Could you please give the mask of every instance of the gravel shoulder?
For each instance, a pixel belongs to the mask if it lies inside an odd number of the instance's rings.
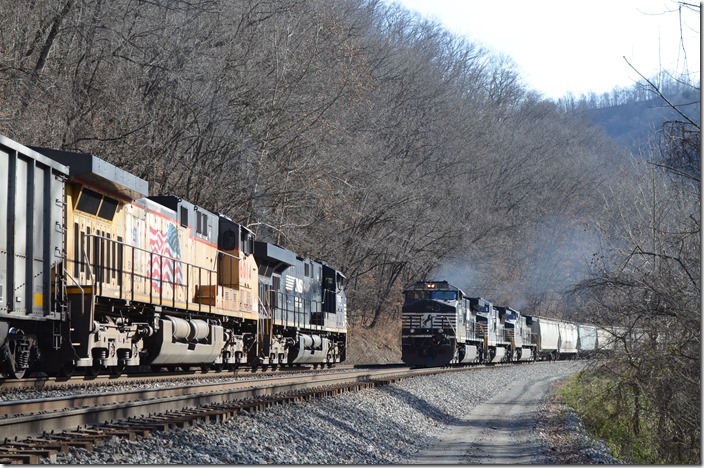
[[[239,416],[218,424],[199,423],[192,427],[152,435],[132,442],[116,438],[89,453],[81,449],[72,449],[70,453],[57,456],[56,463],[69,464],[409,464],[416,462],[423,451],[437,446],[458,432],[454,428],[469,423],[488,436],[462,448],[462,463],[567,463],[559,458],[570,451],[554,441],[553,424],[561,424],[560,419],[548,418],[544,410],[548,405],[548,385],[576,372],[583,366],[578,361],[478,368],[464,372],[408,379],[383,387],[311,401],[273,407],[258,413],[242,412]],[[506,412],[502,398],[515,402],[529,403],[531,407],[513,430],[510,419],[518,416],[509,414],[501,424],[491,425],[494,410]],[[504,453],[502,461],[491,461],[483,455],[496,450],[497,440]],[[510,439],[489,437],[489,434],[503,432]],[[483,416],[481,421],[472,419],[472,413]],[[602,461],[582,461],[579,463],[606,463]],[[528,400],[518,399],[523,394]]]
[[[605,443],[592,437],[587,432],[581,420],[574,410],[565,404],[563,399],[553,390],[543,404],[543,408],[536,429],[537,435],[545,448],[545,463],[559,465],[612,464],[625,464],[618,460],[611,456],[609,449]]]

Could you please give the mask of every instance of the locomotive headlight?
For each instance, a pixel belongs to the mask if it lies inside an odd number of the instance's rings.
[[[415,329],[413,328],[412,328],[408,331],[412,334],[415,333]]]

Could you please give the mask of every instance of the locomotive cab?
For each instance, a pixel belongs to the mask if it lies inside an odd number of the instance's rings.
[[[405,299],[402,311],[402,357],[404,362],[409,365],[422,366],[438,366],[447,365],[456,360],[458,312],[464,313],[464,293],[458,288],[451,285],[446,281],[415,282],[404,290]]]
[[[126,302],[120,297],[131,285],[130,278],[124,271],[132,257],[126,257],[123,246],[129,242],[124,227],[133,202],[148,193],[148,182],[92,155],[37,147],[38,152],[69,167],[69,177],[66,184],[65,213],[65,299],[72,326],[61,338],[62,345],[54,347],[56,352],[52,359],[44,363],[44,368],[50,371],[60,370],[68,373],[76,366],[85,368],[93,374],[103,367],[121,369],[128,365],[138,365],[141,348],[139,341],[139,325],[128,322],[120,313],[114,313],[111,303],[117,298],[122,305]]]
[[[526,361],[535,358],[534,349],[529,322],[529,317],[523,315],[518,311],[509,307],[496,307],[504,318],[505,333],[509,346],[507,350],[507,361]]]

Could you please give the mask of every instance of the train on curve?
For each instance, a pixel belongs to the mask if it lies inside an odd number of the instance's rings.
[[[402,309],[402,361],[408,365],[433,367],[457,364],[514,362],[542,360],[569,359],[594,355],[598,352],[613,352],[616,341],[615,337],[623,333],[624,329],[610,330],[590,324],[583,324],[550,318],[525,315],[509,307],[498,307],[480,297],[469,297],[460,289],[444,281],[420,281],[408,285],[404,290],[404,303]]]
[[[20,378],[32,371],[68,375],[78,370],[90,375],[105,371],[117,374],[147,365],[153,369],[228,368],[239,366],[333,365],[345,360],[347,344],[345,279],[341,272],[324,263],[305,258],[275,244],[255,240],[253,232],[229,218],[173,196],[150,196],[147,182],[93,155],[25,146],[0,135],[0,293],[0,372],[3,377]]]

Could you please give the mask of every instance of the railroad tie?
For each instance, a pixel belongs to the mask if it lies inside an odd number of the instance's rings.
[[[103,445],[103,441],[106,437],[100,434],[96,433],[91,433],[85,432],[79,428],[75,431],[64,431],[58,435],[65,436],[74,438],[77,440],[90,441],[93,445],[93,447],[99,447]]]
[[[7,442],[5,445],[9,447],[14,447],[31,449],[44,450],[54,450],[65,454],[69,452],[69,448],[67,445],[57,441],[42,440],[30,438],[22,441],[12,442]]]
[[[0,452],[0,464],[24,464],[39,465],[39,456],[30,454],[9,454]]]
[[[130,430],[126,430],[122,428],[109,428],[101,425],[99,426],[94,426],[90,428],[83,429],[80,431],[85,431],[89,434],[92,434],[100,436],[105,439],[106,438],[110,438],[114,436],[128,439],[128,440],[132,441],[136,440],[136,436],[135,432]]]
[[[0,450],[0,457],[19,458],[25,456],[31,456],[47,458],[53,462],[56,461],[56,455],[57,451],[52,449],[35,449],[16,447],[9,446],[7,443]]]
[[[40,438],[34,438],[30,440],[53,442],[54,441],[63,444],[69,447],[83,448],[89,451],[92,451],[95,445],[95,441],[83,440],[76,440],[75,438],[61,434],[54,434],[46,435],[46,434]]]
[[[131,420],[137,423],[142,424],[146,427],[152,428],[156,431],[165,431],[175,427],[179,427],[173,416],[165,415],[152,415],[147,418],[141,419]]]

